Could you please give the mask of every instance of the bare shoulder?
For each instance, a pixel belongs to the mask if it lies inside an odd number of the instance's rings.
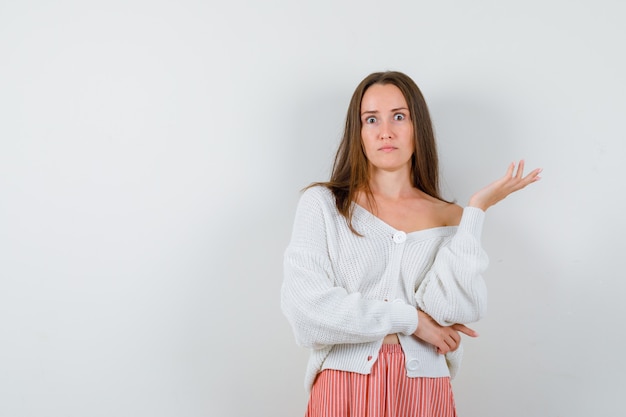
[[[463,212],[463,208],[457,204],[453,203],[444,202],[440,202],[441,206],[441,210],[440,211],[442,216],[441,221],[446,226],[456,226],[460,224],[461,219]]]
[[[421,192],[423,201],[427,201],[430,208],[429,212],[431,213],[433,223],[439,226],[456,226],[460,223],[463,212],[463,208],[457,204],[443,201]]]

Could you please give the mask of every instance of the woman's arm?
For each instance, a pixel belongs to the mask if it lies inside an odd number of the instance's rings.
[[[486,288],[482,275],[488,264],[488,259],[480,244],[480,239],[485,211],[514,192],[522,189],[528,185],[539,180],[540,169],[536,169],[526,176],[523,177],[524,161],[520,161],[516,172],[514,163],[509,166],[505,176],[483,188],[471,197],[469,205],[465,208],[456,234],[447,245],[441,248],[436,257],[432,267],[416,292],[416,303],[440,325],[452,325],[456,323],[469,323],[477,321],[483,316],[486,308],[487,295]]]
[[[334,273],[329,254],[328,241],[333,241],[330,208],[320,190],[310,189],[303,194],[297,209],[291,241],[285,253],[284,264],[284,278],[281,293],[281,304],[283,312],[292,326],[298,344],[307,347],[318,348],[327,345],[343,343],[361,343],[379,340],[392,333],[412,334],[417,327],[418,316],[415,307],[408,304],[366,299],[359,293],[349,293],[344,288],[334,285]]]
[[[488,258],[481,245],[480,240],[485,214],[482,210],[474,207],[466,207],[463,211],[461,221],[454,236],[443,246],[439,249],[429,270],[416,290],[415,299],[418,307],[429,315],[438,323],[443,326],[450,326],[457,323],[467,324],[477,321],[484,315],[486,309],[487,295],[486,286],[482,276],[488,265]]]

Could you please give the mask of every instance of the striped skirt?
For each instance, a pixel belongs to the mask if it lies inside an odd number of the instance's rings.
[[[406,376],[404,355],[399,344],[383,344],[378,358],[369,375],[326,369],[318,375],[312,388],[305,417],[456,417],[456,413],[450,378],[410,378]]]

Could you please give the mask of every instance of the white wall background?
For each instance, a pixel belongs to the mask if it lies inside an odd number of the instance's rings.
[[[510,161],[524,157],[531,167],[544,167],[544,180],[489,211],[483,240],[492,262],[487,277],[490,290],[489,316],[476,326],[483,336],[467,342],[464,368],[454,383],[460,416],[501,417],[618,415],[623,403],[625,362],[624,348],[624,180],[626,88],[624,4],[616,0],[444,1],[236,1],[0,1],[0,417],[169,416],[303,416],[306,400],[302,384],[307,352],[298,348],[279,308],[282,261],[300,188],[313,181],[326,179],[351,92],[370,71],[401,69],[417,81],[430,104],[438,135],[447,195],[464,204],[473,191],[501,175]]]

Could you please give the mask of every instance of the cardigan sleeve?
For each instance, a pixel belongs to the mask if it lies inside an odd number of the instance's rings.
[[[364,343],[382,339],[385,335],[395,333],[412,334],[417,327],[417,309],[406,303],[397,303],[366,299],[359,293],[349,293],[342,287],[334,285],[334,274],[329,251],[329,242],[336,238],[332,222],[332,211],[320,186],[306,191],[301,198],[296,213],[291,240],[284,256],[284,278],[281,291],[281,308],[292,327],[298,344],[305,347],[318,348],[329,345],[347,343]]]
[[[481,245],[480,240],[485,214],[482,210],[474,207],[466,207],[455,235],[438,252],[430,269],[416,291],[415,298],[418,306],[441,325],[451,325],[457,323],[465,324],[477,321],[483,317],[486,310],[487,296],[486,285],[482,276],[488,265],[488,258]]]

